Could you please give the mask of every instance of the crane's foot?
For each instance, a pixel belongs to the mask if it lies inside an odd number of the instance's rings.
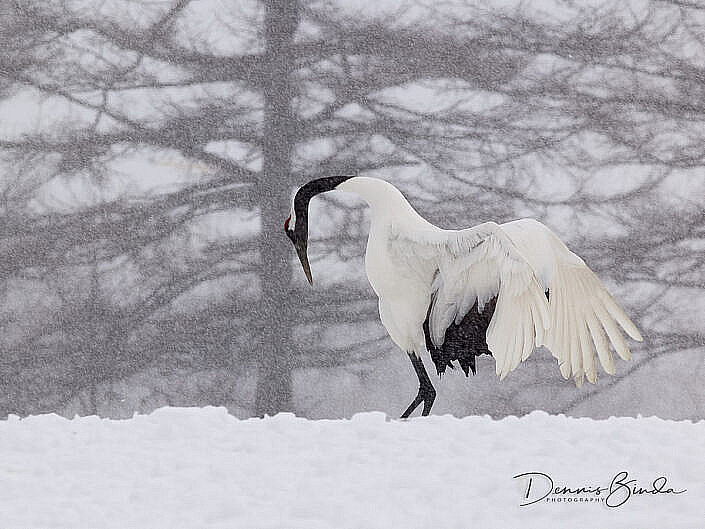
[[[413,411],[423,402],[422,416],[427,416],[430,412],[436,396],[436,390],[430,385],[423,385],[420,386],[416,397],[401,416],[401,418],[408,418]]]

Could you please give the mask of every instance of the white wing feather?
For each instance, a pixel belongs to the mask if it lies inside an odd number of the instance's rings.
[[[531,219],[525,219],[501,225],[502,229],[520,250],[536,272],[543,287],[548,288],[550,293],[549,312],[550,324],[543,343],[558,361],[561,373],[566,379],[572,376],[579,387],[586,377],[590,383],[595,383],[597,377],[596,356],[606,373],[615,374],[615,366],[608,344],[608,338],[617,354],[627,362],[632,356],[618,325],[633,339],[639,341],[643,339],[638,329],[612,297],[599,279],[587,266],[582,259],[572,252],[543,224]]]
[[[434,298],[429,320],[429,329],[432,342],[439,347],[443,343],[446,330],[452,322],[459,323],[477,301],[479,310],[491,299],[497,296],[494,314],[487,329],[486,340],[496,362],[496,373],[503,378],[529,356],[535,347],[542,344],[550,320],[547,300],[530,264],[496,223],[486,223],[475,227],[458,231],[431,229],[412,235],[396,234],[389,240],[392,246],[401,241],[394,250],[397,255],[409,252],[409,246],[423,246],[413,251],[415,255],[435,256],[438,272],[433,286]]]

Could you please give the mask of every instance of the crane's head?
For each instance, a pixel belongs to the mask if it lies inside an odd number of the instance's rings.
[[[308,224],[308,208],[310,200],[317,194],[333,190],[343,182],[353,177],[352,174],[348,176],[335,176],[316,179],[309,182],[300,188],[297,192],[293,200],[290,216],[286,220],[284,224],[284,229],[286,234],[293,243],[306,276],[312,286],[312,277],[307,254]]]

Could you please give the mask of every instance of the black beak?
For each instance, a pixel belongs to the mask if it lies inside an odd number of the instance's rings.
[[[305,274],[310,285],[312,286],[312,277],[309,263],[307,255],[307,240],[297,240],[294,244],[300,261]]]

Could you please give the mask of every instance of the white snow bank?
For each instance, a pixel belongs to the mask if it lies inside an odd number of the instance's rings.
[[[0,527],[106,527],[337,528],[606,527],[705,527],[705,423],[669,422],[654,418],[599,421],[550,416],[538,411],[526,417],[494,421],[484,416],[458,419],[447,416],[387,421],[382,413],[362,413],[351,420],[311,421],[284,414],[262,420],[237,420],[221,408],[188,409],[166,408],[125,421],[102,420],[94,417],[65,420],[53,414],[0,422]],[[527,494],[528,478],[512,479],[517,474],[536,471],[551,476],[556,487],[608,487],[614,475],[625,470],[645,489],[652,489],[654,478],[667,477],[665,489],[686,490],[683,494],[635,494],[620,507],[610,508],[595,493],[555,494],[532,505],[520,507]],[[548,487],[546,478],[535,474],[529,498],[540,497]]]

